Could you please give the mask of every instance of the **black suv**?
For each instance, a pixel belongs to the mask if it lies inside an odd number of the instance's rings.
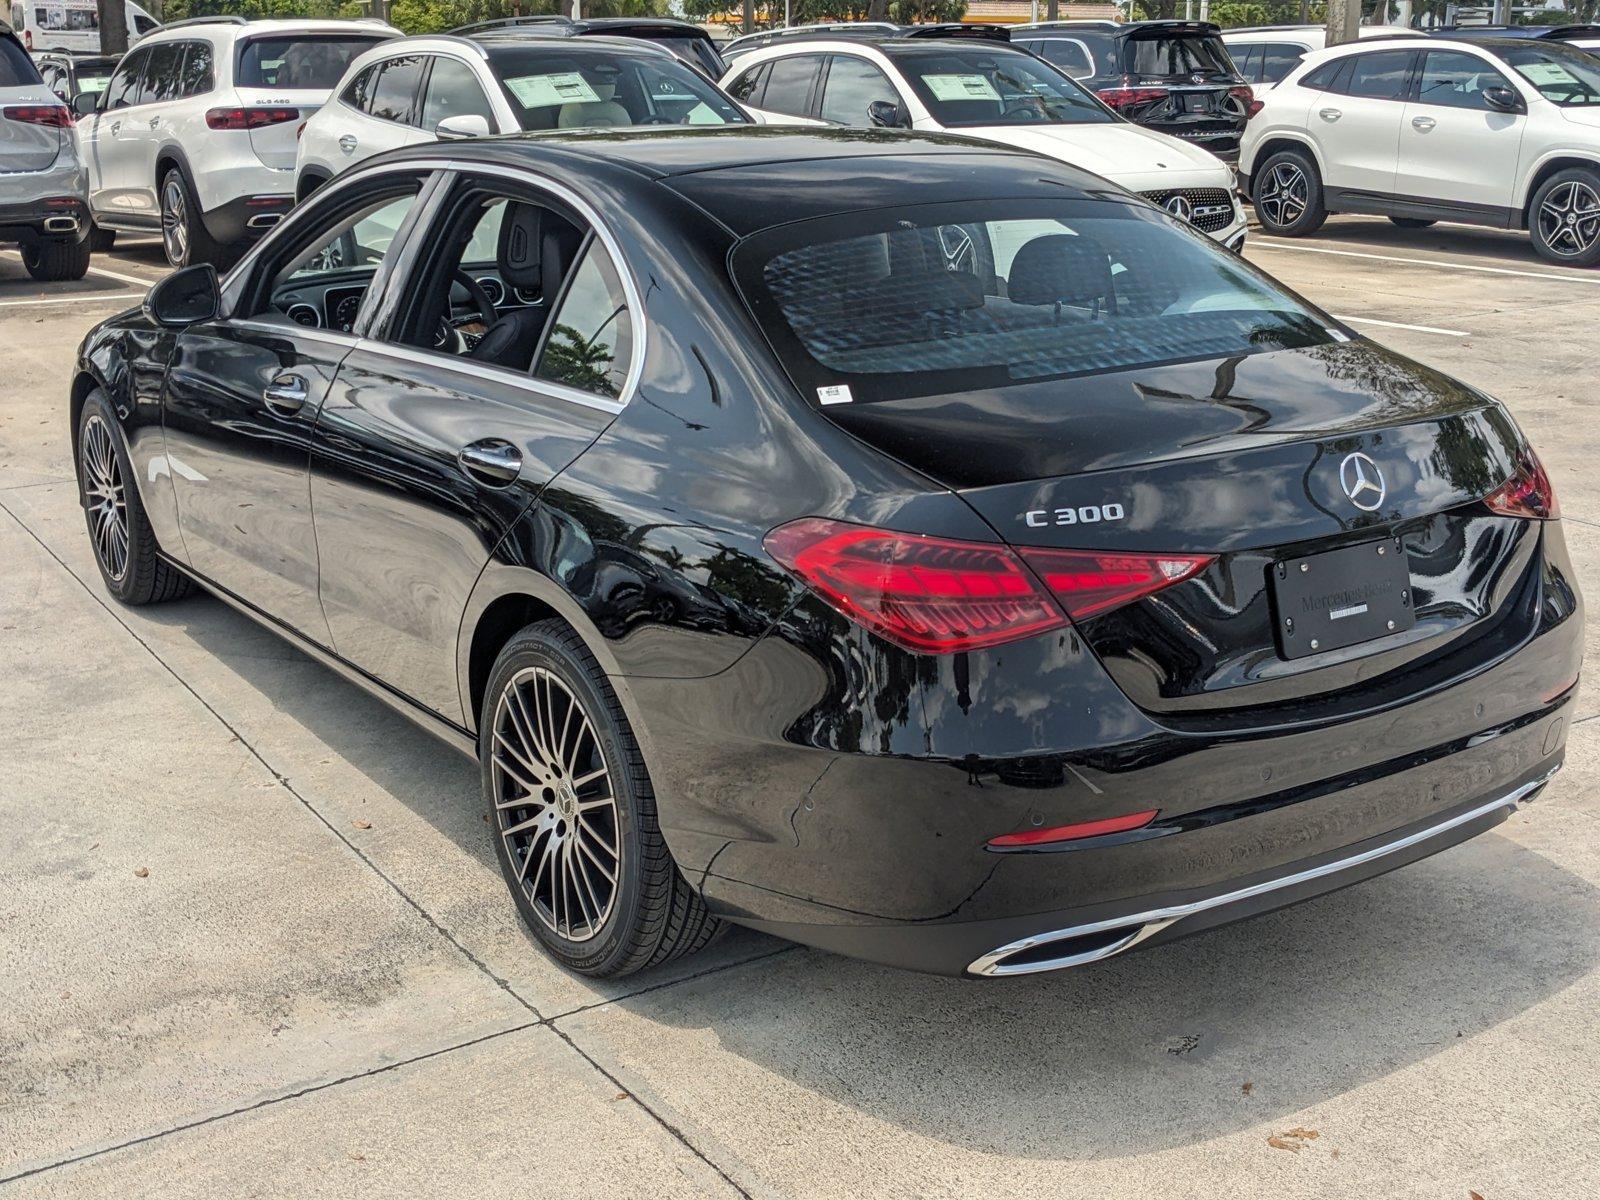
[[[1231,163],[1237,160],[1241,135],[1254,94],[1228,55],[1217,25],[1202,22],[1156,21],[1117,23],[1106,21],[1058,21],[1012,27],[1011,42],[1041,56],[1094,91],[1106,103],[1127,118],[1157,131],[1195,142]]]

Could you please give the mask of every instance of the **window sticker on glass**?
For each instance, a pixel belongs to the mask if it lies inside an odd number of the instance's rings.
[[[851,403],[853,399],[850,387],[842,384],[819,387],[817,392],[820,403],[824,405],[834,405]]]
[[[998,101],[1000,96],[987,77],[981,74],[930,74],[921,77],[936,100],[943,101],[977,100]]]
[[[582,75],[576,72],[548,74],[506,79],[506,85],[520,103],[527,108],[533,108],[574,103],[596,103],[600,98]]]
[[[1555,86],[1578,85],[1578,81],[1562,64],[1552,62],[1534,63],[1522,64],[1518,69],[1523,76],[1536,86]]]

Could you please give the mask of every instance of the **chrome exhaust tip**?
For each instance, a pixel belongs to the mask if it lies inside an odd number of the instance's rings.
[[[281,221],[283,214],[279,213],[264,213],[250,217],[246,223],[248,228],[255,229],[266,229],[274,226]]]
[[[45,218],[43,226],[46,232],[55,233],[77,233],[80,229],[80,220],[75,216],[53,216]]]
[[[1172,920],[1143,920],[1134,917],[1130,923],[1109,923],[1041,934],[1004,945],[974,961],[967,969],[971,974],[994,978],[1049,972],[1094,963],[1122,953],[1167,927]]]

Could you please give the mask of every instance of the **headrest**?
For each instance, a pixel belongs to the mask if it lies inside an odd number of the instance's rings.
[[[529,291],[537,290],[541,286],[542,224],[545,210],[535,205],[510,201],[506,205],[500,230],[497,264],[502,278],[507,286]]]
[[[577,252],[585,233],[569,221],[552,212],[545,223],[543,234],[543,275],[540,286],[547,302],[553,303],[566,274],[573,267]]]
[[[1109,257],[1097,241],[1081,236],[1054,234],[1034,238],[1020,248],[1013,259],[1008,284],[1008,296],[1015,304],[1050,305],[1103,298],[1112,294],[1112,280]]]

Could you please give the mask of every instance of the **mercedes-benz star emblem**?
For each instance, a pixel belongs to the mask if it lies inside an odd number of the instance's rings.
[[[1183,194],[1174,194],[1165,201],[1163,206],[1166,211],[1184,221],[1192,220],[1193,209],[1189,200]]]
[[[1346,455],[1339,468],[1341,486],[1347,497],[1359,509],[1369,512],[1377,510],[1383,503],[1386,497],[1386,484],[1380,468],[1367,454],[1359,451]]]

